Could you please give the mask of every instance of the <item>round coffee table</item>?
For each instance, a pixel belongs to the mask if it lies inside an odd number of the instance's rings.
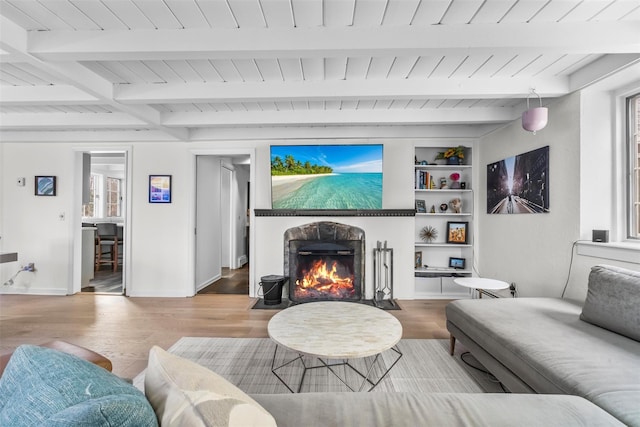
[[[494,279],[474,277],[464,277],[460,278],[455,278],[453,282],[459,285],[477,290],[479,294],[479,298],[481,298],[483,291],[490,290],[500,290],[509,288],[509,284],[506,282]]]
[[[302,362],[304,370],[297,392],[301,390],[307,369],[327,368],[335,375],[352,391],[357,391],[331,368],[345,365],[357,372],[363,379],[358,391],[364,390],[365,385],[370,384],[369,392],[385,377],[402,356],[401,352],[395,347],[402,337],[402,326],[394,316],[378,308],[353,302],[323,301],[302,304],[288,308],[274,315],[268,324],[268,334],[276,344],[272,365],[272,372],[290,391],[295,392],[278,374],[278,370],[298,360]],[[394,351],[398,356],[388,369],[374,382],[369,377],[381,354],[388,350]],[[279,366],[275,366],[276,357],[279,347],[296,352],[298,356]],[[375,355],[371,364],[367,366],[366,372],[361,372],[349,363],[349,359],[363,358]],[[321,365],[307,366],[303,358],[305,355],[317,358]],[[328,359],[342,359],[343,363],[327,363]]]

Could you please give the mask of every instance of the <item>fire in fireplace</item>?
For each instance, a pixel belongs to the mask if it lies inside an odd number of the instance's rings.
[[[354,249],[336,243],[316,243],[299,248],[297,252],[297,262],[293,296],[294,300],[330,300],[334,299],[347,300],[360,299],[356,292],[354,268]]]
[[[287,229],[284,236],[284,270],[289,277],[288,294],[291,302],[304,302],[328,300],[359,301],[363,298],[365,261],[364,256],[365,238],[363,230],[353,226],[331,222],[317,222]]]

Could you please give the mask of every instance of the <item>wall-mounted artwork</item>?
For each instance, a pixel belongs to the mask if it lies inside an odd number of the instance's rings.
[[[508,214],[545,213],[549,212],[549,146],[541,148],[512,157],[487,165],[487,214]]]
[[[273,209],[382,209],[382,174],[383,148],[382,144],[370,145],[272,145],[270,149],[271,167],[271,192]]]
[[[171,175],[149,175],[149,203],[171,203]]]
[[[56,176],[35,176],[35,196],[56,196]]]

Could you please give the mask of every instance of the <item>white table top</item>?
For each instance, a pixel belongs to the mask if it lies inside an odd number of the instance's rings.
[[[268,323],[268,332],[271,339],[283,346],[299,353],[322,358],[335,359],[361,358],[378,354],[393,347],[402,337],[402,327],[399,321],[392,315],[378,308],[353,302],[322,301],[297,305],[286,309],[276,314]]]
[[[462,278],[455,278],[454,281],[456,284],[470,288],[476,289],[497,290],[509,288],[509,284],[506,282],[494,279],[474,277],[464,277]]]

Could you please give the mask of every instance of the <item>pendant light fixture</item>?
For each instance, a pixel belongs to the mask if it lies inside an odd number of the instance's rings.
[[[541,130],[547,125],[548,119],[548,107],[542,107],[541,97],[534,90],[533,88],[527,98],[527,110],[522,113],[522,127],[527,131],[531,132],[535,135],[537,131]],[[533,96],[537,96],[539,100],[539,107],[530,108],[529,103],[529,99]]]

